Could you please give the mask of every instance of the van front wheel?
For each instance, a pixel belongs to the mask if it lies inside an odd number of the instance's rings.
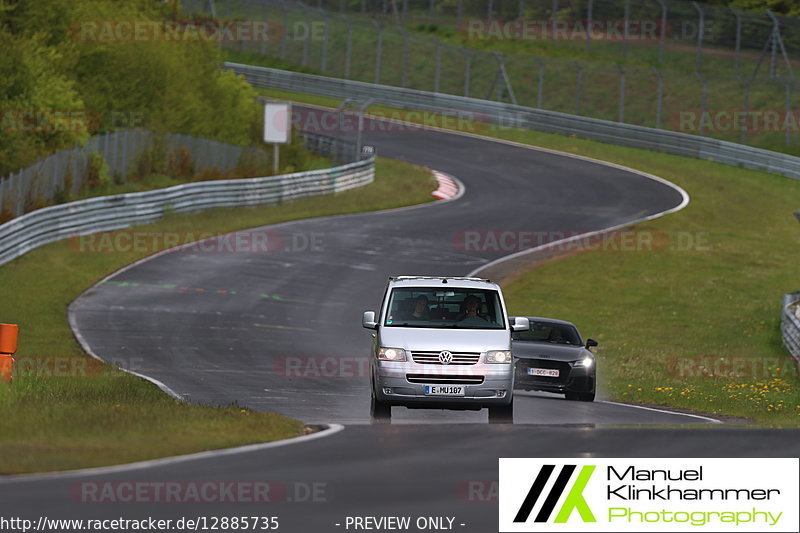
[[[501,406],[495,406],[489,407],[489,423],[509,423],[513,422],[513,398],[512,402],[507,405]]]
[[[381,420],[385,421],[391,419],[391,406],[382,402],[378,401],[374,395],[371,395],[370,410],[370,417],[376,420]]]

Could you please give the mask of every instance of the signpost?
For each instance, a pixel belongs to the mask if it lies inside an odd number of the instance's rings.
[[[290,142],[291,134],[291,106],[289,102],[264,101],[264,142],[273,144],[273,174],[277,176],[279,167],[279,144],[285,144]]]

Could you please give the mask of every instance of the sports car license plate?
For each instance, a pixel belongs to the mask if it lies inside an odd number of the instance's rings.
[[[528,368],[528,374],[531,375],[536,376],[555,377],[559,377],[559,370],[557,369]]]
[[[465,396],[465,386],[461,385],[425,385],[425,395],[434,396]]]

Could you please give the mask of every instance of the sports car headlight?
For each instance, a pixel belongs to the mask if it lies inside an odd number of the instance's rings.
[[[572,361],[572,366],[575,367],[591,368],[594,364],[594,360],[590,357],[586,357],[573,362]]]
[[[493,350],[487,352],[486,358],[486,362],[489,363],[501,364],[506,363],[511,363],[513,359],[512,352],[505,350]]]
[[[382,347],[379,351],[378,355],[378,359],[386,361],[406,361],[406,350],[398,348]]]

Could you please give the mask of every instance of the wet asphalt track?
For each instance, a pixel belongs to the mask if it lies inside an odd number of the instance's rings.
[[[72,321],[95,353],[159,380],[178,394],[194,402],[220,406],[234,402],[254,409],[275,411],[312,423],[347,423],[345,430],[333,436],[287,447],[100,476],[81,474],[66,479],[0,482],[0,513],[34,517],[162,517],[278,514],[283,532],[345,531],[337,525],[348,515],[454,515],[457,531],[496,531],[497,505],[492,501],[491,482],[497,478],[497,457],[587,457],[596,456],[679,457],[798,456],[800,432],[706,425],[704,419],[607,403],[568,402],[553,395],[521,393],[516,401],[514,425],[487,425],[485,413],[407,410],[396,408],[394,425],[370,425],[365,357],[370,343],[369,332],[360,327],[361,310],[377,308],[387,275],[401,274],[463,275],[504,254],[488,250],[464,251],[459,239],[464,230],[516,230],[566,232],[604,228],[672,208],[682,201],[673,188],[624,171],[555,155],[450,134],[397,128],[366,133],[365,141],[376,146],[380,155],[420,163],[460,178],[468,192],[459,200],[406,210],[299,221],[257,230],[301,245],[312,238],[320,249],[271,253],[168,253],[127,270],[86,292],[71,308]],[[199,481],[266,480],[288,490],[275,495],[280,502],[264,505],[119,503],[95,504],[81,502],[79,482],[110,481]],[[319,488],[317,500],[298,502],[313,483]]]

